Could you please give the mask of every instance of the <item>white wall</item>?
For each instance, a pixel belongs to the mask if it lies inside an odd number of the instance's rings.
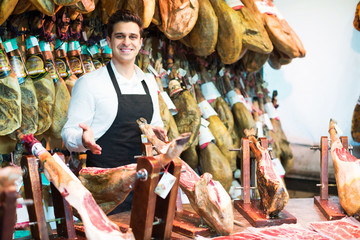
[[[319,169],[319,152],[312,152],[307,145],[319,144],[320,136],[328,136],[328,126],[330,117],[336,119],[345,136],[349,136],[349,143],[359,148],[359,144],[354,142],[351,137],[351,124],[354,107],[360,94],[360,33],[352,26],[356,7],[358,0],[345,0],[341,1],[329,0],[274,0],[274,3],[291,26],[299,36],[303,43],[307,53],[305,58],[294,59],[289,65],[284,66],[279,70],[274,70],[267,63],[264,69],[264,79],[269,82],[270,91],[275,89],[279,91],[278,101],[280,105],[278,110],[284,131],[292,145],[295,156],[295,163],[291,172],[297,174],[318,177]],[[359,154],[355,151],[354,156],[360,158]]]

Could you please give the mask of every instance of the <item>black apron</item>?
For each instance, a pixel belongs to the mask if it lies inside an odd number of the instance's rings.
[[[106,66],[118,97],[118,106],[116,118],[106,133],[95,142],[102,147],[102,151],[101,155],[92,154],[91,151],[87,151],[86,167],[91,167],[112,168],[138,162],[133,157],[141,154],[141,132],[137,123],[136,120],[142,117],[151,122],[153,114],[153,105],[149,90],[144,80],[141,82],[147,95],[131,94],[124,95],[121,92],[110,63]],[[127,199],[118,207],[125,208],[122,210],[130,210],[131,206],[131,199]],[[129,194],[130,198],[132,198],[132,194]],[[129,204],[129,207],[124,205]]]

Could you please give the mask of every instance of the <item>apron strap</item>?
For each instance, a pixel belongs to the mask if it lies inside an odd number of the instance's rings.
[[[106,66],[111,79],[115,89],[118,96],[121,95],[121,91],[117,82],[116,79],[115,75],[111,66],[110,61]],[[149,90],[147,85],[145,81],[143,79],[142,81],[141,80],[142,84],[142,85],[147,95],[149,95]]]
[[[121,91],[117,82],[116,79],[115,75],[111,66],[110,61],[106,66],[111,79],[117,94],[119,96],[121,95]]]

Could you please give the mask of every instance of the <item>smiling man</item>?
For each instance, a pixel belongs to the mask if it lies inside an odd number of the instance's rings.
[[[87,155],[86,165],[92,167],[112,168],[137,162],[133,156],[141,154],[141,136],[139,128],[136,122],[138,118],[143,117],[154,126],[154,130],[163,136],[167,133],[163,128],[163,123],[160,115],[156,84],[154,79],[146,76],[139,67],[135,66],[135,59],[142,45],[143,24],[141,19],[129,11],[119,10],[110,17],[107,26],[107,42],[112,51],[112,59],[106,66],[85,75],[78,79],[72,91],[67,120],[62,132],[62,137],[67,148],[71,152],[82,152],[86,151]],[[128,204],[125,210],[129,210],[131,203],[128,198],[121,206]]]

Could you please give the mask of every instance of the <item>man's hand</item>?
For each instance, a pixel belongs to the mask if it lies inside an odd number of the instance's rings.
[[[88,149],[94,154],[101,154],[101,152],[102,148],[97,144],[96,143],[94,138],[92,129],[88,125],[84,123],[80,123],[79,126],[79,127],[83,129],[82,142],[84,147]]]
[[[167,130],[166,130],[163,128],[156,126],[151,126],[153,131],[157,137],[158,138],[162,141],[167,142],[169,141],[167,135]]]

